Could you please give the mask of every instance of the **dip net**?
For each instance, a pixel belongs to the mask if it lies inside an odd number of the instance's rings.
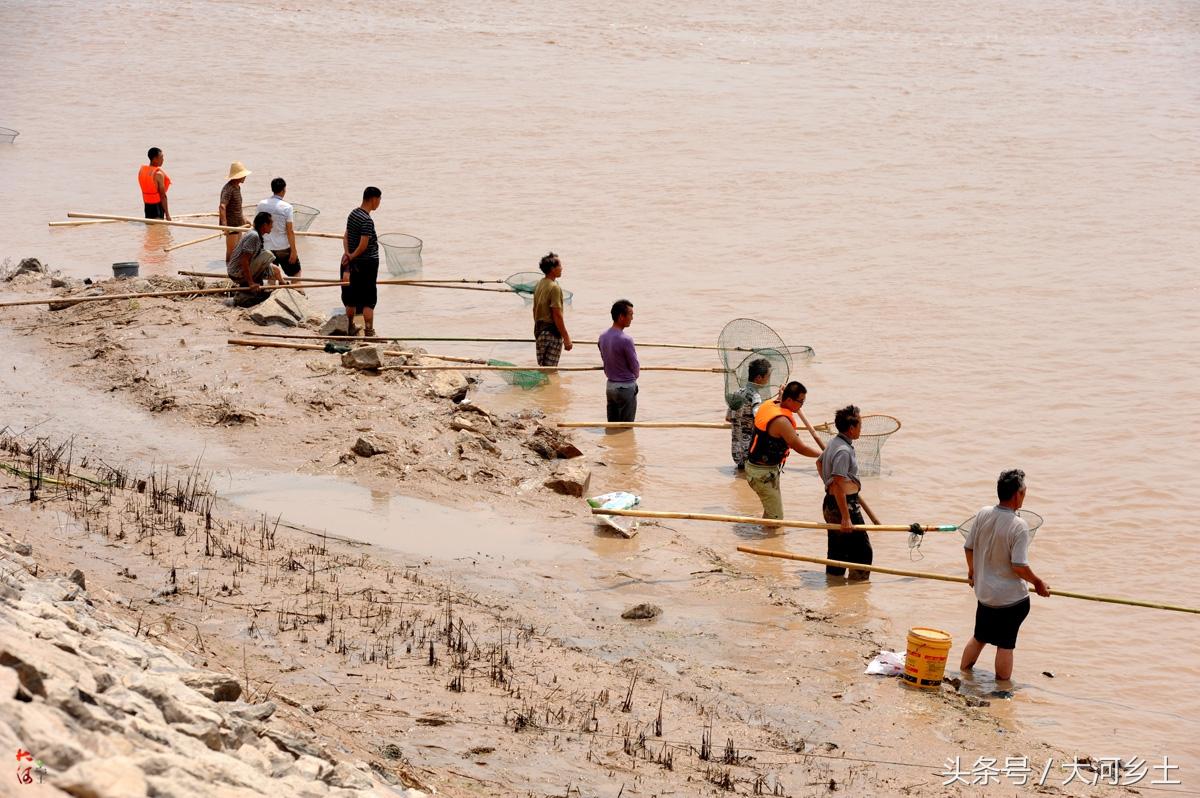
[[[549,379],[547,374],[539,370],[521,369],[521,370],[497,372],[506,383],[527,390],[537,388],[548,383]],[[513,367],[517,364],[501,360],[489,359],[486,365],[493,366]]]
[[[770,398],[778,388],[790,379],[793,362],[793,351],[805,350],[809,355],[813,351],[807,347],[788,347],[772,328],[756,320],[740,317],[728,323],[719,335],[717,349],[725,375],[724,395],[727,407],[737,410],[745,400],[747,387],[751,385],[749,374],[750,365],[757,360],[764,359],[771,365],[768,383],[754,387],[763,398]]]
[[[424,243],[417,237],[401,233],[390,233],[378,237],[378,242],[383,251],[387,269],[390,274],[397,277],[402,275],[419,271],[422,267],[421,251]]]
[[[307,231],[320,213],[318,209],[309,206],[293,204],[293,229],[297,232]],[[257,211],[257,205],[247,205],[242,207],[243,216],[247,223],[252,223]]]
[[[1017,510],[1017,515],[1024,520],[1025,520],[1029,528],[1030,542],[1032,542],[1037,531],[1044,522],[1043,517],[1036,513],[1025,509]],[[964,539],[969,535],[972,530],[976,515],[973,515],[968,519],[957,526]]]
[[[521,296],[527,306],[532,306],[534,293],[537,285],[544,276],[542,272],[520,272],[512,275],[504,280],[511,290]],[[564,305],[570,305],[573,297],[573,292],[563,289],[563,297]]]
[[[886,440],[901,427],[901,422],[893,416],[882,414],[862,415],[860,437],[854,443],[860,475],[879,475],[881,471],[881,451]],[[833,422],[825,422],[814,427],[823,444],[827,445],[838,434]]]
[[[15,139],[19,134],[18,131],[8,128],[0,127],[0,143],[13,143]]]

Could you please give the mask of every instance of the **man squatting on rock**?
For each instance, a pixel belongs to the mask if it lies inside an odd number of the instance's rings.
[[[606,389],[607,418],[608,422],[632,422],[636,420],[638,388],[637,380],[640,375],[640,366],[633,339],[624,331],[631,325],[634,313],[633,304],[622,298],[612,305],[610,313],[613,323],[609,329],[600,335],[597,342],[607,380]]]
[[[1050,587],[1032,571],[1028,558],[1030,535],[1028,524],[1017,514],[1026,497],[1025,474],[1019,468],[1002,472],[997,481],[998,505],[983,508],[978,512],[964,545],[969,581],[978,599],[973,637],[964,649],[959,669],[967,672],[973,668],[985,645],[996,645],[995,672],[997,680],[1009,680],[1012,675],[1016,642],[1019,629],[1031,609],[1025,581],[1031,583],[1039,596],[1050,596]]]
[[[835,426],[838,432],[816,462],[818,474],[824,482],[826,492],[821,510],[826,523],[841,525],[839,530],[827,530],[827,559],[871,565],[874,553],[866,530],[854,530],[853,525],[864,525],[858,494],[862,486],[858,476],[857,458],[853,443],[861,434],[861,413],[855,405],[849,405],[838,410],[835,415]],[[868,580],[871,572],[863,570],[851,570],[849,578],[855,580]],[[845,568],[826,565],[826,575],[840,577],[845,575]]]

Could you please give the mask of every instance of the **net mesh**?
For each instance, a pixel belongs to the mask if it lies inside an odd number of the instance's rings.
[[[861,435],[854,443],[860,476],[880,475],[882,465],[881,450],[887,439],[901,427],[900,421],[891,415],[876,414],[861,416]],[[814,427],[823,444],[827,445],[837,434],[833,422],[825,422]]]
[[[1017,511],[1017,515],[1024,520],[1025,520],[1029,528],[1030,541],[1032,542],[1037,531],[1044,522],[1044,518],[1037,513],[1029,510],[1022,509]],[[964,539],[969,535],[972,530],[976,515],[972,515],[968,520],[958,525],[958,528]]]
[[[543,272],[538,272],[519,272],[508,277],[504,282],[516,293],[521,296],[527,306],[532,306],[533,298],[538,282],[544,277]],[[563,300],[566,305],[572,304],[573,292],[563,288]]]
[[[19,134],[18,131],[8,128],[0,127],[0,143],[13,143],[15,139]]]
[[[298,232],[307,231],[320,213],[318,209],[309,206],[293,204],[293,229]],[[243,216],[247,223],[251,223],[257,213],[258,205],[246,205],[242,207]]]
[[[772,328],[753,319],[739,318],[727,323],[719,335],[717,344],[719,357],[725,373],[724,395],[727,406],[735,410],[744,397],[744,390],[750,384],[748,374],[750,364],[759,359],[767,359],[771,366],[769,383],[759,389],[761,395],[768,398],[779,385],[786,383],[790,377],[792,365],[792,357],[787,346]]]
[[[397,276],[418,271],[422,268],[422,262],[421,255],[423,242],[417,237],[401,233],[390,233],[378,237],[378,242],[383,251],[388,272],[393,276]]]
[[[549,379],[546,373],[538,370],[520,370],[516,371],[504,371],[498,372],[506,383],[527,390],[536,388],[548,383]],[[517,364],[501,360],[489,359],[486,365],[511,367]]]

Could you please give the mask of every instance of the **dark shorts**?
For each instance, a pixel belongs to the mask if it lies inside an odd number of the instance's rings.
[[[144,218],[151,219],[165,219],[165,214],[161,202],[152,204],[144,203]]]
[[[1002,649],[1015,649],[1019,629],[1030,610],[1030,599],[1027,597],[1021,601],[1007,607],[990,607],[978,602],[973,636],[979,642],[993,645]]]
[[[349,285],[342,288],[342,297],[344,306],[360,312],[365,308],[375,308],[377,303],[377,282],[379,266],[379,259],[369,259],[359,258],[349,263]]]
[[[611,422],[634,422],[636,419],[638,387],[636,383],[614,383],[610,381],[606,386],[607,420]]]
[[[864,531],[843,532],[835,530],[827,530],[827,559],[871,565],[873,561],[873,552],[868,533]],[[835,495],[827,493],[824,498],[822,509],[825,522],[832,524],[841,523],[841,515]],[[857,495],[847,496],[847,506],[851,522],[856,525],[864,525],[864,521]],[[826,574],[833,576],[841,576],[845,574],[845,568],[826,565]],[[851,576],[855,578],[869,578],[870,571],[852,571]]]
[[[289,263],[291,248],[279,250],[272,250],[278,264],[286,276],[293,277],[299,273],[301,269],[301,264],[298,255],[295,263]]]

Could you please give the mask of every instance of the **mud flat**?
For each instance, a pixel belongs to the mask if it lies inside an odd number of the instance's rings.
[[[203,795],[206,782],[233,794],[258,795],[287,778],[296,795],[390,794],[408,789],[447,795],[960,794],[977,788],[943,785],[946,760],[1026,756],[1033,764],[1074,758],[1008,725],[996,707],[948,686],[941,693],[915,694],[891,679],[862,676],[863,665],[887,645],[864,603],[849,588],[838,615],[814,610],[805,593],[828,587],[781,570],[747,571],[670,527],[646,525],[633,542],[598,533],[580,502],[546,486],[563,467],[606,468],[587,452],[562,459],[533,412],[502,416],[463,407],[462,395],[441,396],[432,379],[399,369],[372,374],[343,366],[337,353],[255,353],[225,345],[231,333],[248,328],[244,312],[211,298],[138,300],[10,311],[1,321],[18,375],[4,374],[16,414],[1,442],[0,535],[7,584],[0,620],[5,626],[1,737],[43,759],[47,789],[67,789],[96,768],[133,787],[100,795]],[[365,457],[351,450],[372,434],[394,449]],[[643,602],[663,609],[648,620],[625,620],[620,614]],[[1051,782],[1062,795],[1105,792],[1059,779]],[[120,406],[129,413],[114,430],[96,409]],[[24,292],[52,290],[45,275],[18,280]],[[146,462],[153,439],[173,441],[171,451]],[[37,407],[54,407],[53,417],[26,429]],[[358,515],[344,509],[358,492],[365,503]]]

